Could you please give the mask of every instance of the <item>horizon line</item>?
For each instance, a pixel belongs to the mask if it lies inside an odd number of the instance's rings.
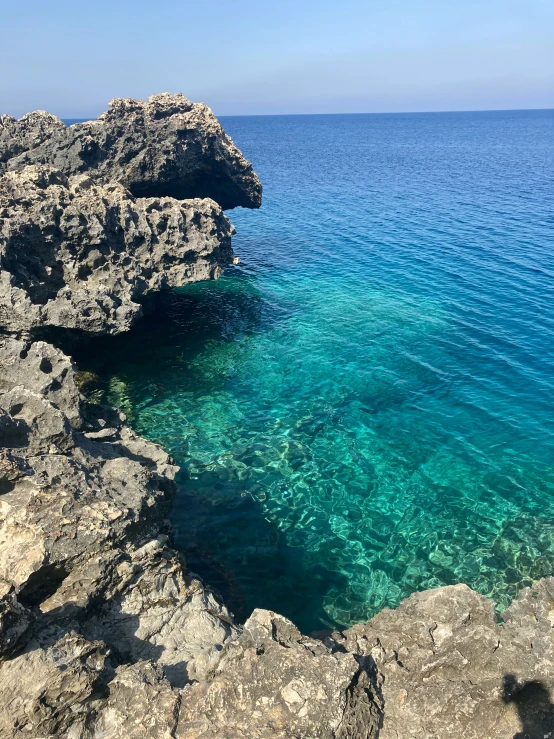
[[[245,113],[241,114],[235,113],[231,114],[221,113],[216,113],[210,108],[217,118],[246,117],[293,117],[308,116],[369,115],[434,115],[462,113],[481,113],[536,112],[554,111],[554,107],[538,107],[536,108],[504,108],[482,109],[462,109],[431,111],[426,110],[402,111],[378,111],[356,112],[323,112],[301,113]],[[58,117],[62,120],[71,120],[83,122],[96,119],[89,117],[80,117],[64,115]]]

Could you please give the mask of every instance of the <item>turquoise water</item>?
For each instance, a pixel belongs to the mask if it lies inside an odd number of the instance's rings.
[[[141,323],[131,334],[96,348],[85,364],[98,370],[108,399],[122,408],[140,433],[164,445],[182,467],[173,524],[191,567],[220,588],[240,617],[256,606],[278,609],[306,630],[361,620],[420,589],[463,581],[504,607],[522,585],[554,571],[554,111],[529,112],[228,118],[223,125],[254,164],[265,186],[262,210],[229,212],[238,232],[233,246],[243,261],[218,280],[170,293],[159,313]]]

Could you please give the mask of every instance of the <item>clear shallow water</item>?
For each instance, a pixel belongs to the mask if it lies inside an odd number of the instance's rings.
[[[143,322],[129,335],[96,347],[85,364],[99,370],[108,399],[122,408],[140,433],[164,445],[182,467],[173,521],[191,566],[222,589],[240,616],[257,606],[278,609],[307,630],[361,620],[420,589],[463,581],[504,607],[522,585],[554,571],[554,111],[445,114],[259,117],[222,119],[226,129],[255,165],[264,185],[264,205],[259,212],[239,210],[228,213],[238,230],[233,246],[243,261],[217,282],[194,285],[168,295],[163,312]]]

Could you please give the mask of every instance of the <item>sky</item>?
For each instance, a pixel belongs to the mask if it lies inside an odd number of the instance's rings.
[[[193,101],[204,101],[219,115],[385,112],[554,108],[554,0],[237,0],[0,0],[0,112],[19,117],[32,109],[45,109],[67,119],[97,116],[114,96],[142,98],[157,92],[182,92]]]

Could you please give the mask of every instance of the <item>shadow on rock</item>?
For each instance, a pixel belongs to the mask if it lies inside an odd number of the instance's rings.
[[[503,700],[507,703],[515,703],[521,725],[521,731],[515,734],[513,739],[549,739],[554,736],[554,705],[551,700],[549,691],[544,684],[539,681],[518,682],[517,677],[512,674],[506,674],[503,680]]]

